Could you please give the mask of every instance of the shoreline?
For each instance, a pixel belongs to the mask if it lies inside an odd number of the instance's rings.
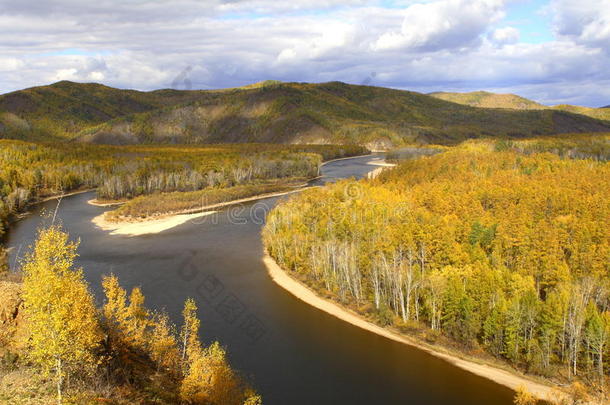
[[[301,192],[306,187],[302,187],[297,189],[272,193],[263,194],[236,200],[233,200],[201,207],[154,216],[140,220],[127,220],[114,222],[108,221],[105,217],[105,212],[93,218],[91,222],[99,228],[106,231],[110,231],[110,235],[138,236],[152,234],[156,234],[175,227],[196,218],[216,213],[218,209],[249,202]]]
[[[368,153],[370,154],[352,156],[348,157],[337,158],[322,162],[320,165],[320,167],[332,162],[350,159],[360,158],[365,157],[373,156],[376,154],[374,153]]]
[[[133,236],[138,236],[152,234],[156,234],[183,224],[191,220],[216,213],[216,211],[208,211],[192,214],[175,215],[143,221],[137,221],[129,222],[125,221],[116,223],[107,221],[104,216],[104,213],[93,218],[91,221],[94,225],[106,231],[110,231],[110,235]]]
[[[385,158],[382,162],[372,161],[367,163],[368,165],[384,167],[394,167],[398,165],[394,163],[389,163],[385,161]]]
[[[52,200],[58,200],[64,197],[68,197],[89,192],[94,191],[96,188],[92,188],[88,189],[84,189],[70,192],[69,193],[53,195],[38,199],[34,201],[28,202],[26,206],[23,211],[10,215],[8,219],[8,224],[11,225],[18,222],[31,214],[30,208]],[[3,240],[4,239],[0,238],[0,245]]]
[[[373,166],[377,166],[377,168],[367,173],[366,179],[374,179],[380,175],[383,172],[393,167],[397,166],[397,164],[391,163],[386,162],[384,158],[383,160],[379,161],[373,161],[366,163],[369,165]]]
[[[101,207],[106,207],[113,206],[122,205],[126,203],[126,201],[106,202],[99,202],[96,197],[93,199],[89,200],[86,202],[90,205]]]
[[[241,199],[224,202],[196,208],[156,215],[140,220],[136,219],[119,221],[115,222],[108,221],[105,217],[106,212],[92,218],[91,222],[99,228],[106,231],[110,231],[110,235],[138,236],[150,234],[156,234],[180,225],[192,219],[218,212],[210,210],[219,209],[239,204],[300,192],[306,189],[310,182],[321,178],[324,176],[318,175],[301,184],[289,186],[294,190],[283,191],[258,195]],[[121,205],[125,202],[114,202],[106,203],[98,202],[95,198],[86,202],[91,205],[103,207]],[[320,167],[328,163],[339,160],[350,159],[372,156],[374,154],[366,154],[329,160],[321,163]]]
[[[533,395],[542,400],[547,400],[551,398],[555,387],[535,381],[524,376],[490,365],[463,358],[457,355],[424,343],[416,339],[392,331],[377,325],[369,321],[362,316],[328,299],[321,297],[313,290],[281,268],[265,250],[263,261],[272,280],[278,285],[297,298],[314,307],[350,324],[394,341],[414,347],[446,361],[466,371],[485,378],[516,391],[520,387],[526,387]]]
[[[95,190],[95,188],[91,188],[87,189],[79,190],[63,194],[52,195],[31,203],[31,205],[35,205],[55,199],[72,196],[89,192]]]

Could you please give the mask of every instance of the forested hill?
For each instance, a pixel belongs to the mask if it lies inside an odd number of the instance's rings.
[[[55,84],[18,91],[0,96],[0,137],[33,140],[67,139],[85,142],[118,144],[163,143],[271,142],[276,143],[355,143],[375,148],[391,147],[413,142],[451,144],[470,138],[493,136],[525,137],[544,134],[575,132],[610,132],[610,123],[573,113],[551,110],[506,110],[478,108],[450,102],[419,93],[376,87],[350,85],[338,82],[316,84],[298,83],[265,82],[240,88],[208,91],[161,90],[150,92],[116,89],[97,84],[80,84],[63,81]]]
[[[430,93],[431,96],[447,101],[476,107],[491,108],[497,108],[523,110],[533,110],[548,109],[569,112],[588,116],[596,119],[610,121],[610,110],[605,107],[599,108],[594,108],[565,104],[557,105],[549,107],[536,102],[514,94],[500,94],[483,91],[475,91],[477,92],[462,93],[440,92]]]
[[[72,139],[84,128],[100,124],[116,118],[131,114],[154,110],[162,107],[192,100],[196,98],[198,92],[163,90],[148,92],[118,89],[94,83],[77,83],[66,81],[61,81],[47,86],[35,87],[0,95],[0,137],[30,140],[50,140],[56,138]]]

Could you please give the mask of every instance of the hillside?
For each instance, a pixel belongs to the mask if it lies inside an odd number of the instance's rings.
[[[35,87],[0,95],[0,137],[33,140],[45,140],[51,138],[73,138],[77,132],[88,126],[96,125],[121,116],[157,109],[166,105],[191,100],[197,92],[162,90],[150,92],[117,89],[94,83],[75,83],[67,81],[62,81],[46,86]]]
[[[37,87],[0,96],[0,137],[32,140],[67,139],[93,143],[127,144],[150,143],[209,143],[232,142],[313,143],[351,143],[364,144],[371,148],[385,148],[415,142],[453,144],[469,138],[488,136],[526,137],[544,134],[575,132],[610,132],[610,125],[584,116],[561,111],[545,110],[512,111],[469,107],[415,92],[375,87],[350,85],[338,82],[314,84],[269,81],[234,89],[199,91],[162,90],[147,92],[115,89],[97,84],[80,84],[63,81],[49,86]]]
[[[170,107],[149,113],[133,114],[84,131],[79,139],[90,142],[111,142],[134,143],[155,141],[168,142],[263,142],[286,143],[359,143],[374,148],[383,148],[411,142],[454,143],[467,138],[495,135],[527,136],[560,132],[607,131],[610,126],[582,116],[548,111],[493,111],[445,102],[419,93],[364,86],[357,86],[335,82],[320,84],[280,83],[249,89],[237,89],[230,91],[201,93],[199,100],[183,105]]]
[[[570,112],[578,114],[586,115],[599,120],[603,120],[610,121],[610,109],[604,108],[594,108],[578,106],[570,105],[564,105],[557,105],[552,107],[553,109],[558,110]]]
[[[437,98],[456,103],[475,107],[488,108],[502,108],[528,110],[531,109],[542,109],[547,108],[543,105],[514,94],[504,94],[492,93],[484,91],[474,91],[476,92],[463,93],[439,92],[429,93],[429,95]]]
[[[608,107],[594,108],[563,104],[550,107],[538,103],[514,94],[500,94],[483,91],[475,91],[477,92],[462,93],[440,92],[431,93],[428,95],[444,100],[464,105],[486,108],[496,108],[526,110],[533,110],[548,109],[567,112],[584,115],[601,120],[610,120],[610,110],[604,110]]]

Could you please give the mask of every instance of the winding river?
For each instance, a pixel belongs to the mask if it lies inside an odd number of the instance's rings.
[[[145,294],[147,307],[154,309],[165,308],[177,323],[186,297],[196,298],[202,323],[202,339],[207,342],[218,340],[229,349],[231,363],[248,377],[263,396],[264,404],[325,404],[500,405],[512,403],[512,390],[465,371],[427,353],[367,332],[307,305],[279,287],[270,278],[262,261],[263,249],[260,234],[265,215],[283,196],[227,209],[157,234],[134,237],[112,236],[94,226],[90,219],[109,209],[86,204],[95,194],[91,192],[63,198],[56,215],[73,238],[81,238],[77,263],[84,268],[86,277],[99,300],[101,295],[100,279],[103,274],[115,273],[125,288],[140,286]],[[55,210],[58,201],[53,200],[34,207],[31,214],[14,225],[8,236],[12,266],[32,242],[38,227],[49,221],[49,214]],[[315,181],[316,185],[346,177],[361,177],[378,166],[367,164],[381,157],[369,156],[329,162],[322,169],[323,178]]]

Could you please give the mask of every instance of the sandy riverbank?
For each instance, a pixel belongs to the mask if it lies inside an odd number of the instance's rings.
[[[193,214],[174,215],[145,221],[121,222],[111,222],[106,220],[104,214],[98,216],[92,219],[93,223],[100,228],[107,231],[112,235],[137,236],[149,234],[155,234],[170,229],[194,219],[213,214],[217,211],[207,211]]]
[[[521,386],[525,386],[531,393],[542,399],[552,398],[553,387],[537,382],[515,373],[485,364],[481,364],[474,361],[464,359],[453,354],[444,352],[416,340],[381,327],[368,321],[361,316],[329,300],[320,297],[305,285],[288,274],[266,253],[263,260],[273,281],[301,300],[327,313],[368,331],[404,344],[410,345],[443,359],[460,368],[515,390]]]
[[[137,236],[149,234],[156,234],[183,224],[193,219],[208,215],[215,213],[219,209],[231,206],[279,196],[287,195],[305,190],[305,188],[259,195],[196,208],[157,216],[140,220],[137,219],[113,222],[107,220],[104,213],[93,218],[92,221],[95,225],[104,230],[109,231],[111,235],[118,235]]]
[[[116,206],[124,204],[126,201],[105,202],[100,202],[96,199],[91,199],[86,202],[90,205],[102,207]]]
[[[384,160],[374,160],[366,164],[371,165],[385,167],[394,167],[397,165],[393,163],[389,163]]]
[[[384,159],[374,160],[366,163],[369,165],[376,166],[380,166],[368,173],[367,174],[367,179],[374,179],[384,171],[392,167],[396,167],[396,164],[386,162]]]
[[[348,157],[337,158],[322,162],[319,166],[323,166],[330,163],[343,160],[359,158],[373,156],[375,155],[372,153],[369,154],[352,156]]]

